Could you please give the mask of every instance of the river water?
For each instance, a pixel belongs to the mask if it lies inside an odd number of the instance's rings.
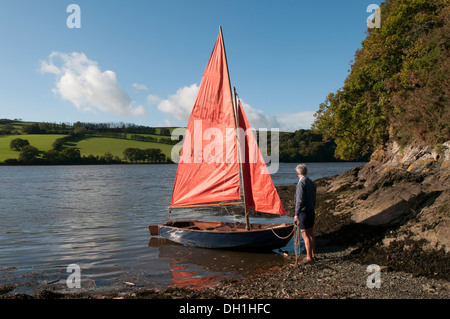
[[[225,276],[244,276],[247,271],[264,266],[283,262],[282,254],[275,252],[270,254],[235,252],[184,247],[156,238],[151,238],[147,228],[148,224],[164,223],[169,217],[168,208],[177,165],[103,165],[81,166],[0,166],[0,286],[13,282],[18,285],[14,292],[33,293],[34,289],[45,287],[67,288],[67,278],[72,275],[73,269],[67,267],[72,264],[79,266],[81,289],[97,289],[128,286],[132,283],[139,287],[161,289],[171,285],[203,285]],[[339,174],[365,163],[308,163],[310,179]],[[208,212],[185,209],[171,212],[171,218],[194,218],[212,220],[242,220],[242,217],[217,209]],[[279,171],[272,176],[275,185],[293,185],[298,181],[293,163],[280,163]],[[286,216],[275,218],[251,218],[251,222],[287,222]],[[284,249],[293,252],[292,240]]]

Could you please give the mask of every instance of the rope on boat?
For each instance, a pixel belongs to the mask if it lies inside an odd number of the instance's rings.
[[[301,239],[300,233],[300,229],[297,223],[296,223],[294,227],[295,231],[294,236],[294,250],[296,258],[295,265],[296,267],[298,264],[298,260],[301,253],[301,244],[300,237]]]
[[[271,229],[274,235],[279,238],[281,239],[285,239],[289,238],[292,234],[294,231],[294,251],[296,259],[295,265],[297,266],[299,257],[301,253],[301,242],[300,229],[297,223],[294,223],[294,226],[292,232],[285,237],[282,237],[275,233],[274,229],[272,227]]]
[[[289,234],[285,237],[280,236],[277,234],[276,233],[273,228],[270,228],[275,236],[279,238],[280,239],[286,239],[290,237],[295,230],[296,226],[294,224],[294,227],[290,234]]]

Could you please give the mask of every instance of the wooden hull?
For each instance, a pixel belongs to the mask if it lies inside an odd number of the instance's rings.
[[[294,224],[251,224],[251,229],[246,231],[244,223],[235,223],[215,222],[191,220],[181,220],[179,221],[170,221],[163,225],[149,225],[149,230],[152,235],[159,235],[167,239],[180,244],[195,247],[223,249],[250,250],[270,250],[283,247],[289,242],[293,234]]]

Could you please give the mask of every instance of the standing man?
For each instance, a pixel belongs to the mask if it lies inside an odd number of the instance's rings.
[[[305,244],[307,255],[301,264],[313,263],[315,258],[315,241],[313,229],[315,218],[316,192],[316,186],[312,180],[307,177],[307,167],[303,163],[296,166],[296,171],[299,178],[299,181],[296,188],[296,201],[294,222],[299,224],[303,240]]]

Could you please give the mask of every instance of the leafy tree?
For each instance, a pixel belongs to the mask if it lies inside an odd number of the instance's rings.
[[[56,163],[60,162],[61,159],[60,152],[56,150],[52,149],[47,151],[43,154],[43,159],[48,162],[51,163]]]
[[[34,123],[29,125],[24,125],[22,129],[23,132],[27,134],[45,134],[46,132],[46,130],[40,127],[38,123]]]
[[[170,130],[170,129],[165,127],[161,127],[160,130],[160,135],[164,135],[169,136],[171,135]]]
[[[166,161],[166,157],[164,153],[159,149],[147,149],[143,150],[138,148],[126,148],[123,153],[124,155],[124,159],[134,163],[141,162],[161,162]]]
[[[131,161],[132,163],[133,155],[133,148],[126,148],[123,152],[124,158],[127,161]]]
[[[13,133],[15,129],[13,125],[9,123],[1,126],[0,127],[0,135],[6,135],[11,134]]]
[[[336,161],[334,153],[336,145],[332,139],[327,142],[322,142],[322,135],[314,133],[310,130],[301,129],[294,132],[295,133],[280,132],[279,149],[281,162],[299,162],[303,161],[308,162],[320,162],[329,161],[327,162]]]
[[[25,146],[29,145],[29,141],[25,139],[18,138],[14,138],[16,139],[11,140],[10,145],[10,149],[17,151],[18,151],[22,150]]]
[[[77,162],[81,159],[80,150],[75,148],[67,148],[60,152],[61,159],[66,162],[72,163],[76,163]]]
[[[63,138],[59,138],[55,140],[52,145],[53,150],[61,151],[62,148],[65,142],[65,139]]]
[[[142,161],[145,159],[144,154],[142,150],[137,148],[126,148],[123,153],[124,155],[125,160],[129,160],[128,161],[137,163],[138,161]]]
[[[150,148],[144,150],[145,158],[146,161],[149,162],[160,162],[165,160],[165,154],[162,153],[160,149],[154,149]]]
[[[76,126],[75,128],[74,126],[73,134],[77,136],[79,136],[87,133],[87,129],[82,126]]]
[[[138,162],[144,162],[146,160],[145,153],[142,149],[136,149],[135,152],[135,161]]]
[[[19,155],[19,159],[18,157],[19,162],[25,163],[26,164],[30,164],[34,162],[39,154],[39,152],[37,148],[28,144],[21,149],[21,153]]]
[[[334,93],[330,93],[315,115],[316,119],[313,126],[315,132],[322,134],[325,140],[335,139],[336,145],[336,156],[345,159],[352,159],[368,153],[392,139],[404,145],[416,141],[420,141],[433,144],[440,143],[450,139],[449,75],[450,63],[450,10],[447,0],[387,0],[381,7],[382,28],[368,29],[367,37],[362,43],[362,48],[356,51],[354,63],[343,87]]]
[[[103,157],[106,163],[110,163],[113,162],[113,156],[110,152],[106,152]]]

